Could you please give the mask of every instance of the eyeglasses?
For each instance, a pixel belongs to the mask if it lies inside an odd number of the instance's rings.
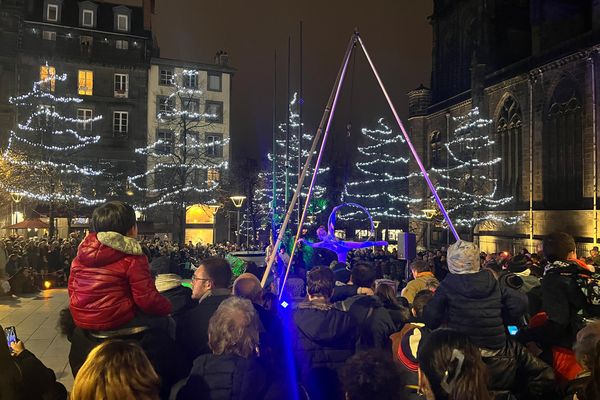
[[[196,281],[209,281],[212,279],[208,278],[199,278],[195,276],[192,276],[191,280],[192,284]]]

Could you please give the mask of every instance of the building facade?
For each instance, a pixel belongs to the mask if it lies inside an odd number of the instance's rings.
[[[513,197],[512,201],[498,212],[508,216],[520,216],[520,223],[504,226],[490,222],[480,224],[474,231],[483,251],[516,251],[524,247],[533,252],[545,234],[559,230],[568,232],[576,238],[579,252],[585,252],[598,241],[598,160],[597,97],[600,56],[600,4],[594,1],[534,0],[515,0],[495,2],[435,0],[431,22],[434,34],[431,90],[422,86],[409,93],[409,123],[411,135],[428,168],[448,163],[442,145],[451,139],[455,128],[453,118],[464,115],[473,107],[478,107],[482,115],[493,120],[489,132],[496,143],[493,155],[502,157],[502,162],[488,171],[489,175],[498,179],[500,195]],[[417,221],[411,222],[423,244],[442,245],[448,242],[447,232],[441,228]],[[424,183],[415,181],[411,186],[411,195],[420,197],[428,195]]]
[[[148,75],[147,122],[148,129],[146,141],[148,146],[161,140],[167,143],[176,143],[175,136],[181,132],[181,127],[171,121],[161,121],[158,115],[172,108],[181,110],[189,107],[191,111],[212,116],[192,125],[187,133],[206,145],[199,157],[214,165],[221,165],[230,161],[230,114],[231,80],[235,70],[228,66],[228,56],[224,54],[217,54],[214,65],[161,58],[152,58]],[[216,237],[215,230],[215,218],[216,206],[205,204],[196,204],[188,208],[185,219],[185,241],[213,243]],[[165,232],[175,232],[173,216],[162,211],[149,213],[148,217],[153,221],[154,231]],[[225,182],[223,168],[208,168],[196,177],[194,182],[197,187],[204,187],[210,181],[220,183]],[[180,96],[171,96],[175,90],[173,83],[175,76],[179,85],[198,91],[198,95],[185,101]],[[198,72],[187,79],[182,80],[183,71],[191,71]],[[157,158],[148,157],[147,164],[148,169],[153,168]],[[172,144],[162,145],[166,153],[173,148]],[[147,184],[151,187],[154,183],[149,175]],[[179,132],[172,132],[175,126]]]

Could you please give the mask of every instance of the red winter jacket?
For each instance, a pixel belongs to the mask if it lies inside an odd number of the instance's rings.
[[[147,258],[143,253],[138,241],[115,232],[102,232],[100,233],[90,233],[79,246],[77,255],[72,263],[68,286],[70,301],[70,308],[75,324],[82,329],[97,330],[108,330],[117,329],[131,320],[138,310],[150,315],[167,316],[171,311],[171,303],[158,292],[152,279]]]

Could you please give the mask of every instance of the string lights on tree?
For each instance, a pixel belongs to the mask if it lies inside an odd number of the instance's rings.
[[[411,216],[407,206],[420,204],[422,200],[408,196],[408,180],[412,177],[420,177],[419,173],[407,174],[409,159],[400,155],[405,141],[401,134],[395,132],[380,118],[375,129],[363,128],[361,132],[366,145],[358,147],[359,161],[355,163],[355,169],[352,174],[353,179],[345,185],[342,195],[342,201],[361,204],[369,211],[374,219],[383,221],[389,224],[404,220]],[[351,220],[359,220],[365,217],[363,213],[351,208],[347,208],[340,213],[340,219]]]
[[[174,74],[171,82],[173,91],[168,96],[157,101],[157,110],[158,130],[155,138],[150,139],[147,146],[136,149],[136,153],[147,157],[148,167],[144,173],[128,177],[128,182],[131,187],[144,195],[144,203],[136,207],[141,211],[167,206],[171,208],[177,228],[177,239],[181,244],[185,238],[185,229],[186,211],[189,206],[200,204],[216,204],[222,172],[228,168],[228,163],[223,158],[223,149],[229,142],[229,138],[208,137],[206,129],[221,120],[221,116],[208,109],[196,70],[184,70],[178,74]]]
[[[520,216],[505,216],[493,211],[510,203],[514,199],[509,196],[501,196],[498,192],[498,180],[493,177],[493,171],[496,165],[503,161],[500,157],[489,156],[494,153],[493,147],[496,143],[489,133],[489,127],[494,121],[482,117],[478,109],[474,108],[465,115],[453,119],[456,126],[452,139],[444,145],[448,159],[448,168],[432,168],[429,173],[437,182],[437,189],[454,224],[468,229],[472,232],[478,224],[487,221],[508,225],[515,224],[520,220]]]
[[[96,198],[90,178],[102,175],[102,171],[96,169],[91,165],[86,165],[85,158],[76,155],[99,142],[101,136],[79,133],[85,128],[93,126],[102,116],[83,118],[71,115],[74,111],[74,105],[82,103],[83,99],[56,94],[67,79],[67,74],[56,75],[49,73],[39,81],[35,82],[30,92],[8,99],[18,110],[18,115],[27,116],[17,124],[16,129],[9,132],[7,146],[3,153],[4,162],[11,170],[11,176],[21,178],[0,180],[0,187],[7,192],[17,193],[30,201],[46,203],[50,222],[50,236],[54,233],[54,215],[57,208],[69,205],[81,205],[92,206],[102,203],[106,199]],[[47,65],[40,67],[46,71],[55,70]]]
[[[256,202],[259,203],[261,227],[267,229],[274,224],[276,225],[282,220],[287,208],[285,204],[285,186],[286,164],[288,168],[288,177],[289,197],[291,198],[298,182],[298,160],[300,156],[300,164],[303,166],[308,156],[313,136],[305,130],[304,124],[300,122],[298,96],[295,92],[289,102],[289,155],[286,160],[286,138],[287,123],[278,124],[276,142],[276,148],[267,155],[270,164],[268,170],[259,173],[259,181],[261,186],[256,193]],[[326,181],[330,168],[319,168],[317,182],[314,187],[309,209],[309,216],[315,216],[322,213],[327,207],[326,188],[322,183]],[[307,195],[310,179],[306,179],[299,198],[299,203],[303,205]],[[273,163],[275,163],[275,183],[276,191],[275,202],[277,207],[273,208]],[[308,218],[305,224],[310,225],[314,218]],[[309,168],[308,176],[312,175],[314,168]],[[292,221],[296,218],[295,212]]]

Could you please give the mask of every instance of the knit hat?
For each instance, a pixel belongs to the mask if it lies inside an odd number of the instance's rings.
[[[480,270],[480,254],[478,246],[471,242],[459,240],[457,242],[449,246],[447,256],[448,269],[453,274],[464,274],[475,273]]]
[[[159,274],[155,280],[155,286],[159,293],[162,293],[174,288],[181,286],[182,279],[179,275],[175,274]]]
[[[519,254],[512,258],[512,259],[509,263],[508,270],[511,272],[515,273],[519,273],[525,271],[528,267],[527,263],[528,259],[525,255]]]

